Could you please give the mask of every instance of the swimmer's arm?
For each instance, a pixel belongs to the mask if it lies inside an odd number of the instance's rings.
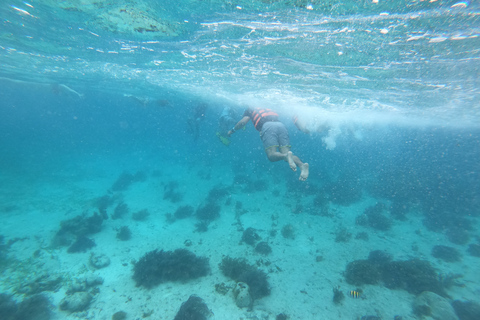
[[[227,135],[230,136],[236,131],[242,128],[247,124],[250,119],[250,117],[248,116],[244,116],[232,129],[228,131]]]
[[[310,132],[307,128],[306,125],[303,120],[299,119],[296,116],[294,119],[294,123],[297,128],[301,131],[307,134],[310,134]]]

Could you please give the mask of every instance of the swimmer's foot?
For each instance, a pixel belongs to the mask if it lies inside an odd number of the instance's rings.
[[[287,154],[287,161],[290,167],[293,171],[296,171],[297,169],[297,167],[293,159],[293,153],[290,151],[288,151]],[[308,177],[308,172],[307,175]]]
[[[299,180],[304,181],[308,178],[309,174],[309,167],[308,163],[304,163],[300,168],[301,169],[301,173],[299,179]]]

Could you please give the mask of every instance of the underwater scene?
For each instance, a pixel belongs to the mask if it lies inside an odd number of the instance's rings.
[[[345,319],[350,320],[480,320],[480,5],[478,1],[422,0],[174,0],[3,0],[0,7],[0,320],[244,319],[271,320]]]

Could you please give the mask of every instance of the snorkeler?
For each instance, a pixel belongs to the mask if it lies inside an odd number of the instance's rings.
[[[232,107],[227,106],[223,110],[218,121],[218,129],[216,133],[217,136],[222,143],[227,146],[231,143],[230,142],[228,134],[229,129],[235,124],[235,119],[236,115],[235,111]]]
[[[284,124],[280,122],[278,114],[269,109],[255,108],[256,109],[248,108],[244,113],[243,117],[232,129],[228,131],[227,135],[230,136],[236,131],[245,126],[251,119],[255,128],[255,129],[259,131],[268,159],[272,162],[280,161],[283,160],[287,162],[292,170],[296,171],[298,166],[301,170],[299,180],[304,181],[309,177],[309,167],[308,163],[303,163],[297,156],[292,153],[288,132]]]
[[[200,123],[204,120],[207,107],[207,104],[201,103],[194,108],[192,114],[188,117],[187,122],[189,129],[189,131],[193,134],[194,140],[196,142],[199,136],[199,129]]]

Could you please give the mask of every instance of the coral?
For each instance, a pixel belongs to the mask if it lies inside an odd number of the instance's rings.
[[[252,246],[254,246],[258,240],[259,241],[261,238],[257,233],[255,228],[249,227],[243,233],[242,237],[242,241]]]
[[[246,191],[251,192],[259,192],[268,190],[268,182],[265,180],[259,180],[261,179],[253,181],[252,181],[248,184],[247,189]]]
[[[457,227],[450,227],[450,228],[446,230],[446,235],[449,241],[455,244],[460,245],[465,245],[470,240],[470,236],[467,230],[463,228]]]
[[[365,209],[364,213],[356,218],[356,224],[364,226],[368,226],[377,230],[386,231],[390,229],[392,224],[391,220],[381,213],[385,210],[385,205],[381,203],[378,203],[374,206],[372,206]]]
[[[127,319],[127,313],[123,311],[119,311],[115,313],[112,316],[112,320],[123,320]]]
[[[451,319],[457,319],[454,310],[448,301],[448,300],[432,292],[425,291],[416,297],[413,303],[413,313],[420,317],[424,316],[428,316],[434,319],[444,320]]]
[[[356,234],[355,239],[361,240],[368,241],[369,239],[368,233],[364,232],[360,232]]]
[[[255,251],[261,254],[266,255],[270,254],[272,251],[272,249],[268,243],[264,241],[260,242],[259,242],[255,248]]]
[[[72,253],[85,252],[96,245],[94,241],[90,239],[85,236],[78,236],[76,241],[69,247],[67,251],[68,253]]]
[[[442,296],[446,296],[444,289],[435,270],[428,261],[415,259],[402,261],[393,261],[384,265],[382,269],[382,278],[386,287],[393,289],[403,289],[413,294],[419,294],[424,291],[430,291]]]
[[[276,320],[287,320],[288,318],[288,317],[285,313],[281,313],[277,315],[275,319]]]
[[[73,281],[67,291],[67,294],[71,294],[77,292],[86,292],[91,288],[93,288],[99,285],[103,284],[104,280],[103,278],[92,273],[83,277],[77,278]]]
[[[111,189],[113,191],[123,191],[127,190],[130,186],[132,184],[136,182],[142,182],[146,180],[146,176],[145,173],[139,171],[135,174],[131,174],[126,172],[124,172],[120,175],[112,186]]]
[[[251,268],[251,269],[244,273],[239,276],[238,281],[247,283],[250,288],[250,294],[253,300],[261,298],[270,294],[270,286],[267,279],[267,274],[263,271],[255,268]]]
[[[142,221],[146,220],[149,216],[150,214],[148,210],[147,209],[143,209],[141,210],[136,212],[132,214],[132,219],[136,221]]]
[[[390,262],[392,259],[393,258],[392,255],[387,252],[380,250],[374,250],[369,253],[368,261],[378,266],[380,266]]]
[[[208,258],[202,257],[198,257],[191,252],[185,249],[179,249],[172,251],[155,250],[145,254],[139,261],[135,263],[133,279],[135,280],[137,286],[143,286],[147,288],[151,288],[161,283],[168,281],[180,281],[184,282],[188,280],[200,277],[205,276],[210,272]]]
[[[69,233],[78,236],[93,234],[97,233],[101,231],[103,221],[103,217],[96,213],[91,216],[87,218],[85,214],[84,215],[80,215],[68,220],[62,221],[60,224],[61,227],[57,234],[64,234]]]
[[[131,239],[132,235],[132,233],[129,227],[127,226],[122,226],[118,231],[116,235],[117,239],[121,240],[122,241],[126,241]]]
[[[17,311],[17,306],[16,302],[11,295],[6,294],[4,293],[0,293],[0,314],[2,315],[2,319],[9,320],[15,320],[15,315]]]
[[[217,292],[223,295],[226,295],[231,288],[232,287],[230,287],[226,285],[223,282],[219,284],[215,284],[215,288],[216,292]]]
[[[468,251],[471,256],[480,257],[480,245],[476,244],[470,244],[468,248]]]
[[[393,218],[394,216],[394,219],[402,221],[406,221],[407,220],[406,215],[408,212],[410,207],[409,203],[402,203],[404,202],[398,200],[394,200],[391,205],[390,208],[390,213]]]
[[[299,202],[298,201],[295,207],[292,211],[292,213],[296,214],[300,214],[304,212],[304,206]]]
[[[18,304],[18,308],[14,319],[23,320],[46,320],[50,319],[52,315],[51,309],[51,304],[48,298],[42,294],[38,294],[25,299],[20,303]]]
[[[40,294],[34,295],[30,297],[25,299],[17,305],[16,301],[8,294],[0,293],[0,318],[3,320],[49,320],[52,315],[50,302],[46,296]]]
[[[112,217],[114,220],[122,218],[128,213],[129,209],[127,204],[123,202],[120,202],[115,208]]]
[[[61,275],[46,273],[42,273],[44,274],[36,275],[32,280],[26,279],[21,283],[21,287],[17,289],[17,292],[26,294],[31,295],[40,293],[44,291],[48,291],[57,292],[62,286],[63,277]]]
[[[227,256],[222,259],[220,266],[221,271],[224,275],[238,282],[243,282],[247,284],[250,289],[249,291],[252,299],[257,299],[270,294],[270,287],[267,278],[267,274],[264,272],[247,263],[246,260],[240,258],[234,259]]]
[[[243,273],[251,269],[252,267],[245,259],[241,258],[237,258],[235,259],[227,256],[222,259],[222,260],[221,264],[219,266],[221,270],[224,275],[235,280]]]
[[[97,269],[100,269],[106,267],[110,265],[110,260],[106,255],[102,254],[97,254],[91,253],[89,260],[90,265]]]
[[[438,278],[442,286],[447,289],[452,287],[453,286],[457,286],[462,287],[466,286],[464,284],[457,280],[458,279],[463,277],[464,276],[460,274],[449,273],[445,274],[440,274]]]
[[[195,230],[196,232],[200,232],[202,233],[208,231],[209,221],[203,220],[198,222],[195,225],[196,229]]]
[[[460,320],[476,320],[480,319],[480,306],[477,302],[469,301],[465,301],[455,300],[452,304],[456,314]]]
[[[447,262],[456,262],[461,260],[461,256],[459,252],[454,248],[446,246],[441,245],[437,245],[432,248],[432,249],[431,253],[433,257],[443,260]]]
[[[287,239],[295,239],[295,230],[293,226],[294,225],[288,224],[284,226],[281,231],[283,237]]]
[[[227,196],[230,195],[231,191],[231,188],[223,186],[224,185],[216,185],[215,187],[210,190],[207,198],[207,202],[216,202],[221,200]]]
[[[101,231],[104,218],[96,213],[89,217],[86,217],[86,215],[80,215],[68,220],[65,220],[60,223],[61,228],[56,234],[52,242],[52,247],[63,246],[69,246],[75,237],[77,238],[84,237],[87,235],[97,233]]]
[[[343,227],[338,228],[335,233],[335,242],[348,242],[351,238],[352,234],[349,232],[347,228],[342,226]]]
[[[379,282],[381,278],[381,272],[375,264],[368,260],[357,260],[349,263],[346,268],[345,275],[346,281],[350,284],[359,286],[365,284],[375,284]]]
[[[216,219],[220,216],[220,208],[221,207],[216,204],[211,202],[207,202],[205,205],[201,206],[198,207],[195,214],[198,219],[204,221],[210,222]]]
[[[183,195],[179,192],[177,191],[178,185],[178,183],[174,181],[170,181],[164,188],[164,194],[163,199],[165,200],[169,200],[173,203],[177,203],[183,199]]]
[[[75,292],[75,293],[67,295],[60,303],[59,308],[64,311],[77,312],[87,310],[93,298],[91,294],[87,292]]]
[[[175,219],[184,219],[189,217],[193,215],[194,209],[192,206],[186,205],[184,206],[182,206],[178,207],[173,216],[174,216]]]
[[[173,320],[182,320],[186,319],[197,320],[207,320],[213,316],[212,312],[201,298],[195,295],[191,295],[188,300],[181,305],[180,309]]]
[[[338,204],[343,206],[347,206],[352,204],[361,200],[362,195],[362,191],[359,179],[353,174],[346,174],[339,178],[335,183],[331,183],[325,187],[325,191],[329,194],[329,198],[333,203]]]
[[[333,301],[335,304],[339,304],[340,303],[344,300],[345,296],[343,292],[337,287],[334,287],[333,290],[334,295],[333,297]]]
[[[236,305],[240,308],[246,307],[250,307],[251,306],[253,301],[251,296],[249,287],[246,283],[240,282],[238,282],[234,288],[233,290],[233,294],[235,299]]]
[[[114,201],[113,197],[108,195],[104,195],[96,200],[96,204],[98,209],[100,213],[105,214],[108,207],[112,205]]]

